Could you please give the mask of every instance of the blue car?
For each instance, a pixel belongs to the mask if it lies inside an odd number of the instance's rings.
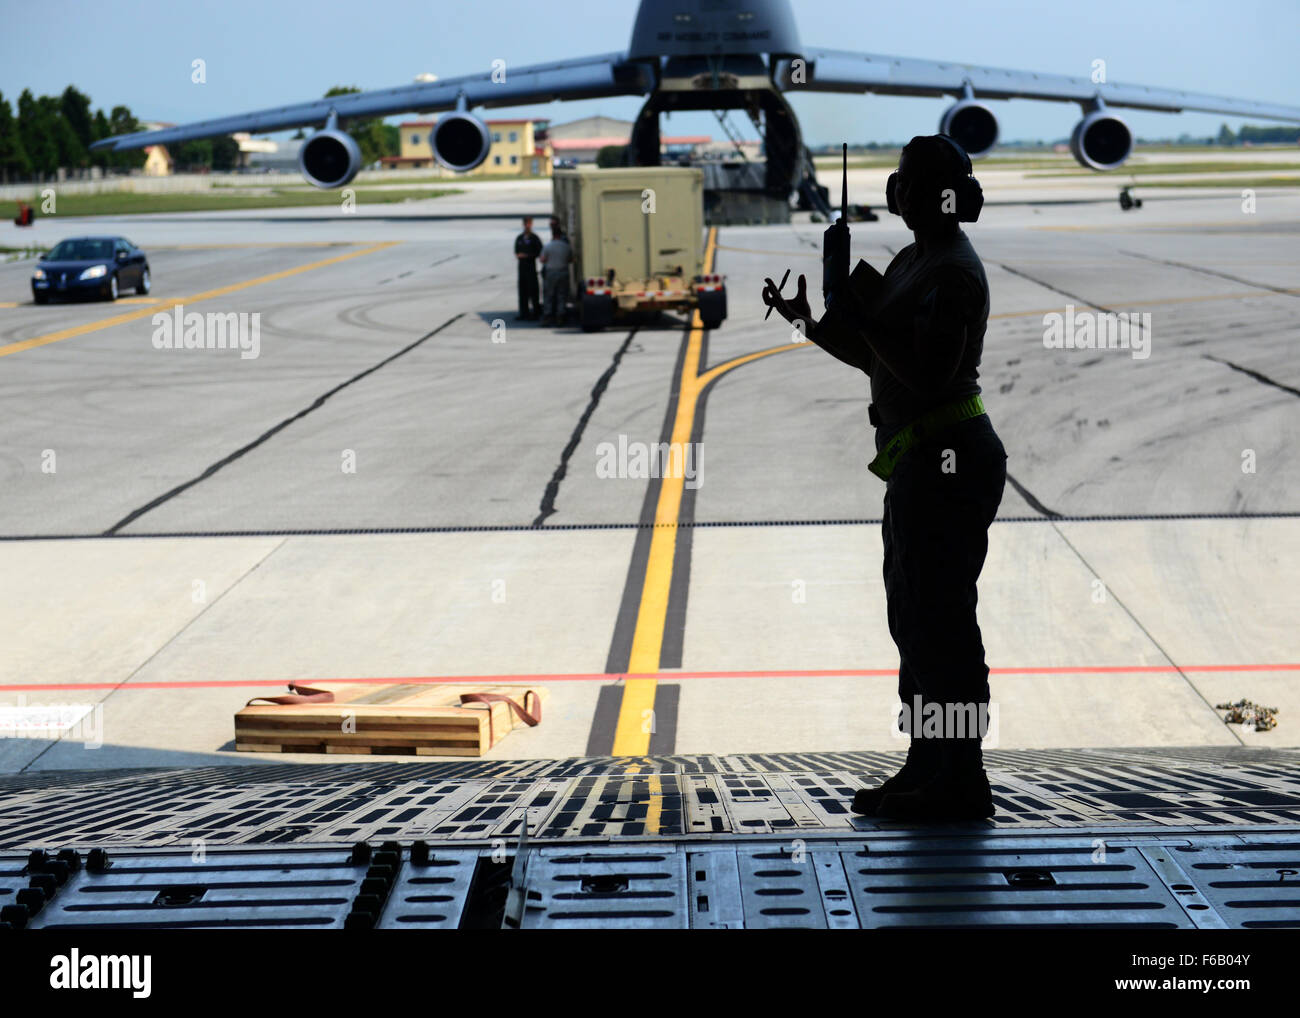
[[[149,265],[144,252],[121,236],[68,238],[62,241],[41,258],[31,280],[33,299],[36,304],[45,304],[52,299],[83,298],[102,298],[114,301],[125,290],[134,289],[137,294],[148,294],[151,284]]]

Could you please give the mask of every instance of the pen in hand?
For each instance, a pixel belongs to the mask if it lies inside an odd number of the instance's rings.
[[[788,267],[778,287],[778,293],[782,290],[788,279],[791,270]],[[769,305],[768,310],[764,318],[765,322],[769,318],[775,305]]]

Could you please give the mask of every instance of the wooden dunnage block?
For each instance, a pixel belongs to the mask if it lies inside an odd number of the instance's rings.
[[[461,694],[492,694],[509,697],[529,714],[539,718],[550,696],[547,689],[539,686],[414,683],[375,685],[359,683],[316,683],[298,691],[333,694],[330,702],[274,703],[250,703],[235,714],[235,748],[240,751],[348,754],[408,754],[434,756],[482,756],[516,727],[527,723],[505,701],[461,703]]]

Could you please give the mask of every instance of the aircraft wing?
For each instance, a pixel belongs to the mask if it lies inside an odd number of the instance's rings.
[[[310,125],[323,125],[332,111],[341,121],[410,112],[433,112],[454,109],[463,98],[466,108],[511,106],[565,99],[596,98],[615,95],[645,94],[653,88],[653,72],[647,65],[626,60],[621,52],[524,67],[504,66],[504,80],[494,81],[492,72],[337,96],[162,129],[115,136],[95,142],[91,149],[127,150],[242,132],[263,133]]]
[[[1100,96],[1106,105],[1169,112],[1189,110],[1289,121],[1300,123],[1300,107],[1252,101],[1185,91],[1114,83],[1096,84],[1090,78],[985,67],[975,65],[827,49],[804,51],[807,64],[804,84],[795,79],[791,61],[784,62],[779,72],[781,87],[789,92],[808,91],[875,93],[920,96],[962,95],[968,82],[976,98],[997,99],[1022,98],[1086,103]]]

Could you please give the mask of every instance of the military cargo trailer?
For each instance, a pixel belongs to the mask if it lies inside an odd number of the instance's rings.
[[[704,275],[703,173],[697,168],[663,167],[600,168],[583,166],[555,171],[553,179],[553,213],[566,232],[574,251],[572,287],[583,330],[595,331],[632,312],[664,310],[699,311],[704,328],[717,328],[726,317],[726,283],[719,274]]]

